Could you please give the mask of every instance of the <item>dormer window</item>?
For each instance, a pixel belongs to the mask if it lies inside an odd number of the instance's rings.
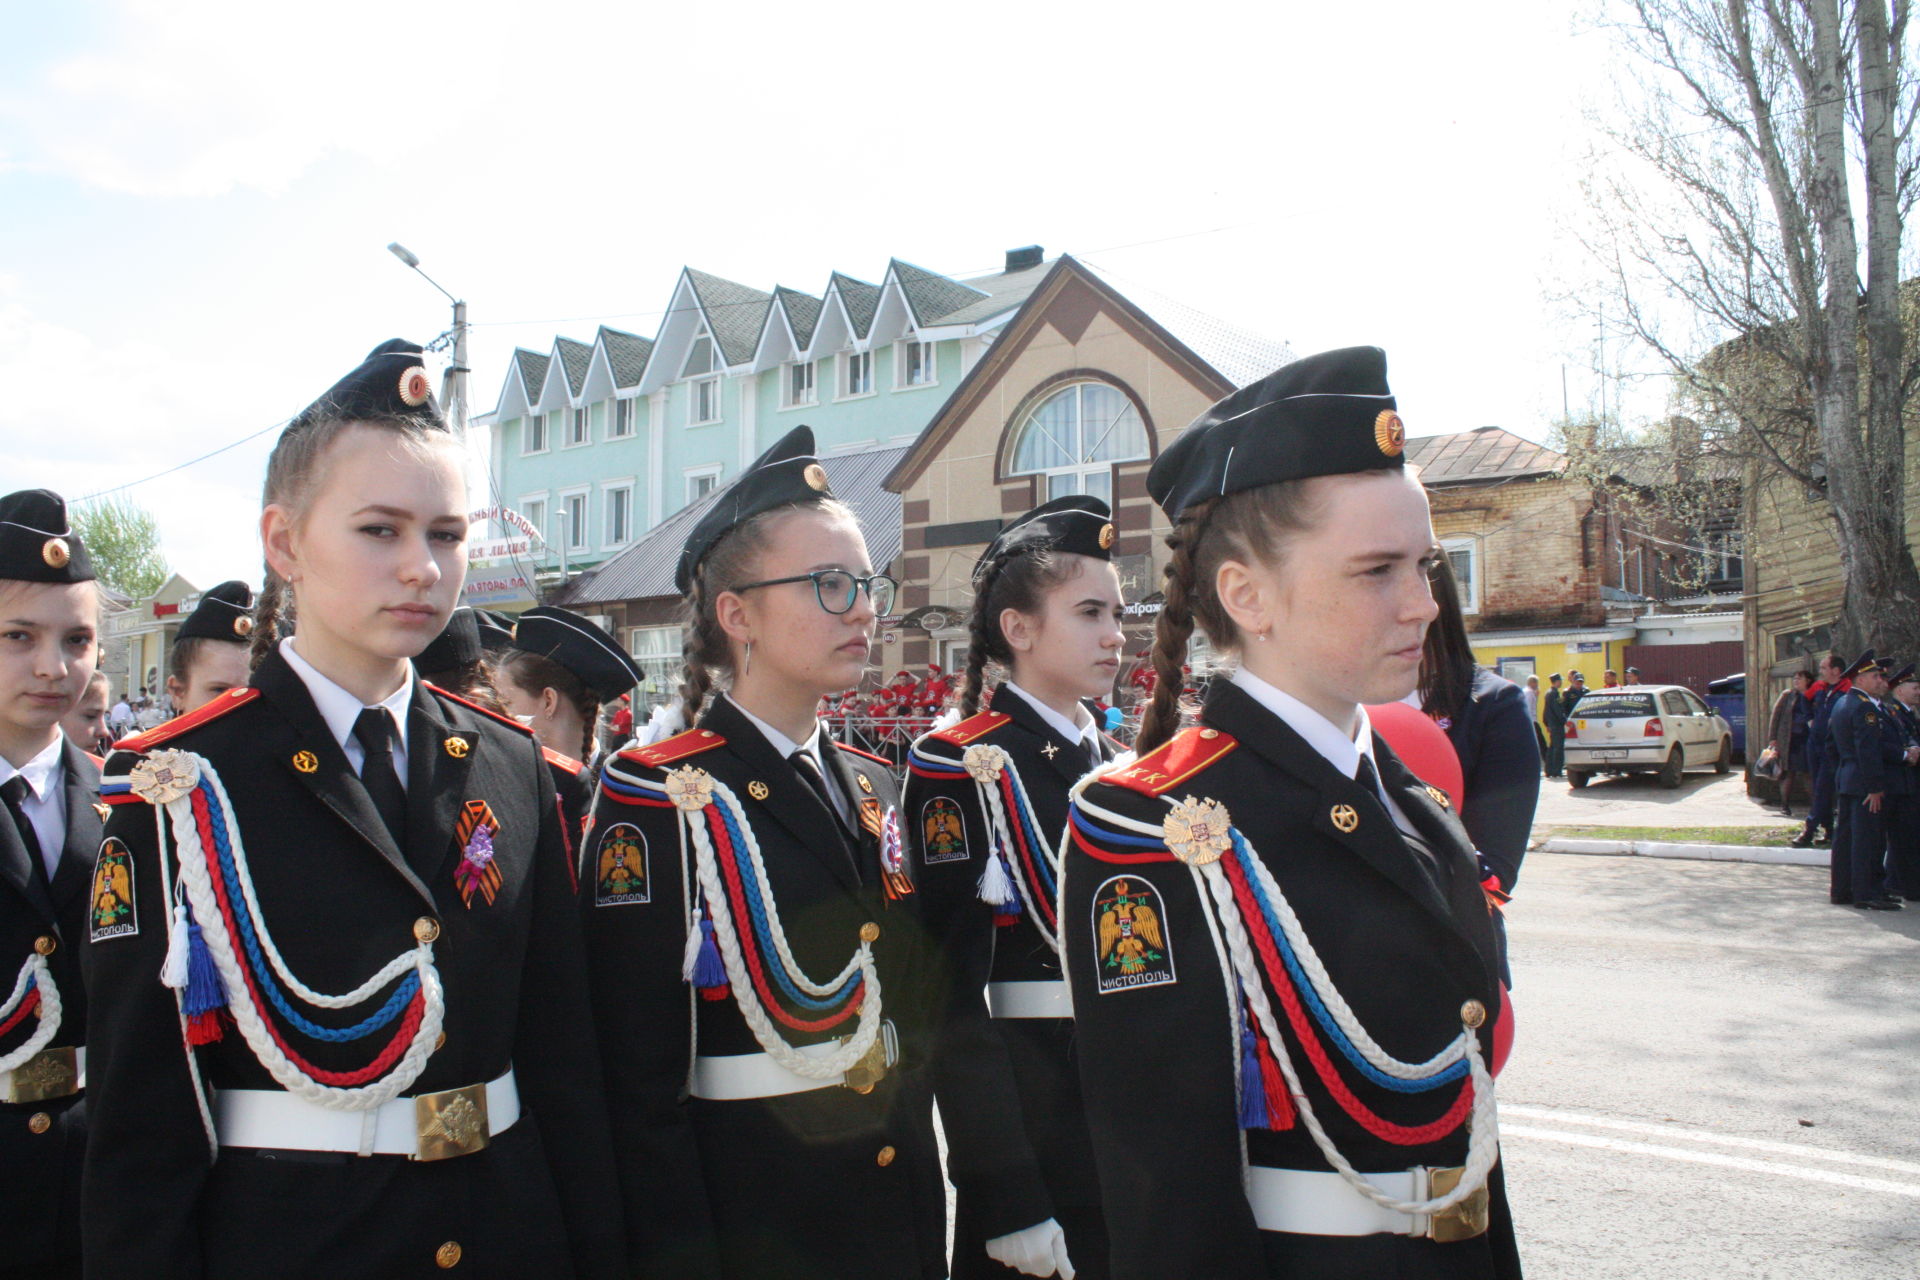
[[[715,367],[713,342],[710,336],[703,335],[697,338],[691,346],[681,374],[684,379],[712,373]]]

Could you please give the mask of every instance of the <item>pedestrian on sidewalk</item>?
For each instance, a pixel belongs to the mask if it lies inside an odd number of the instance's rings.
[[[1790,817],[1793,786],[1796,777],[1808,778],[1808,737],[1814,707],[1810,693],[1816,678],[1811,671],[1803,669],[1792,674],[1789,687],[1776,699],[1770,715],[1768,748],[1774,752],[1783,813]]]
[[[1522,689],[1529,721],[1532,724],[1538,750],[1543,766],[1548,750],[1548,744],[1545,732],[1540,723],[1541,698],[1540,680],[1538,674],[1528,674]]]
[[[1811,807],[1803,830],[1791,843],[1793,847],[1804,848],[1826,843],[1834,837],[1834,792],[1837,758],[1831,746],[1829,719],[1836,703],[1852,687],[1845,673],[1845,662],[1830,651],[1818,663],[1819,680],[1810,689],[1812,708],[1807,743],[1812,788]]]
[[[1545,777],[1560,778],[1564,773],[1565,745],[1565,726],[1568,716],[1568,707],[1561,690],[1562,678],[1558,672],[1549,675],[1550,688],[1546,695],[1543,717],[1548,741],[1545,757]]]

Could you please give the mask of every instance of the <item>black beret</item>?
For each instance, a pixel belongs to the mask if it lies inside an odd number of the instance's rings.
[[[1100,499],[1084,495],[1068,495],[1050,501],[1015,519],[999,532],[975,566],[974,578],[977,584],[986,568],[994,562],[1042,547],[1110,561],[1115,534],[1110,508]]]
[[[487,650],[503,649],[512,646],[515,621],[512,615],[499,611],[475,610],[475,619],[482,647]]]
[[[549,659],[577,677],[602,703],[610,701],[642,682],[643,671],[606,631],[577,613],[551,606],[540,606],[521,614],[514,635],[514,648]]]
[[[391,339],[374,348],[363,361],[294,418],[287,430],[295,430],[319,421],[409,417],[424,418],[443,428],[447,426],[432,392],[432,383],[424,366],[422,346],[402,339]]]
[[[231,579],[206,591],[192,613],[177,633],[176,641],[192,638],[208,638],[237,642],[247,641],[253,631],[253,591],[246,582]]]
[[[1850,679],[1871,670],[1886,674],[1888,667],[1877,658],[1874,650],[1869,647],[1843,674],[1843,678]]]
[[[1316,354],[1290,364],[1215,403],[1154,461],[1148,475],[1148,493],[1176,522],[1187,510],[1206,500],[1283,481],[1404,466],[1405,431],[1387,382],[1385,353],[1377,347],[1352,347]]]
[[[683,595],[690,594],[694,575],[702,559],[724,535],[756,515],[783,506],[816,503],[833,498],[826,472],[816,457],[814,437],[809,426],[797,426],[764,453],[717,496],[714,502],[695,524],[682,549],[675,574],[676,589]]]
[[[464,668],[479,660],[483,654],[480,625],[475,610],[467,606],[459,606],[453,610],[443,631],[412,660],[416,669],[424,673],[436,673],[454,671]]]
[[[59,584],[66,584],[94,580],[95,574],[81,539],[71,530],[64,499],[48,489],[18,491],[0,498],[0,579]]]

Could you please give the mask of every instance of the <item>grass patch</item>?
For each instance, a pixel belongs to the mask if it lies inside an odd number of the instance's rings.
[[[1798,822],[1790,825],[1754,827],[1660,827],[1638,826],[1556,826],[1536,827],[1534,833],[1536,840],[1560,837],[1566,838],[1769,847],[1786,847],[1802,828]]]

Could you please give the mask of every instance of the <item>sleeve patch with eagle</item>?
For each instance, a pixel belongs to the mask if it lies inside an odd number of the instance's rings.
[[[609,825],[600,831],[594,848],[595,906],[600,907],[647,903],[651,900],[648,870],[648,846],[644,835],[635,824],[621,822]]]
[[[1137,874],[1110,877],[1095,890],[1093,908],[1097,988],[1100,995],[1176,982],[1176,976],[1161,895],[1149,882]]]
[[[89,940],[95,943],[110,939],[138,935],[139,927],[136,913],[132,855],[127,845],[117,837],[108,837],[100,847],[93,876],[89,917]]]

